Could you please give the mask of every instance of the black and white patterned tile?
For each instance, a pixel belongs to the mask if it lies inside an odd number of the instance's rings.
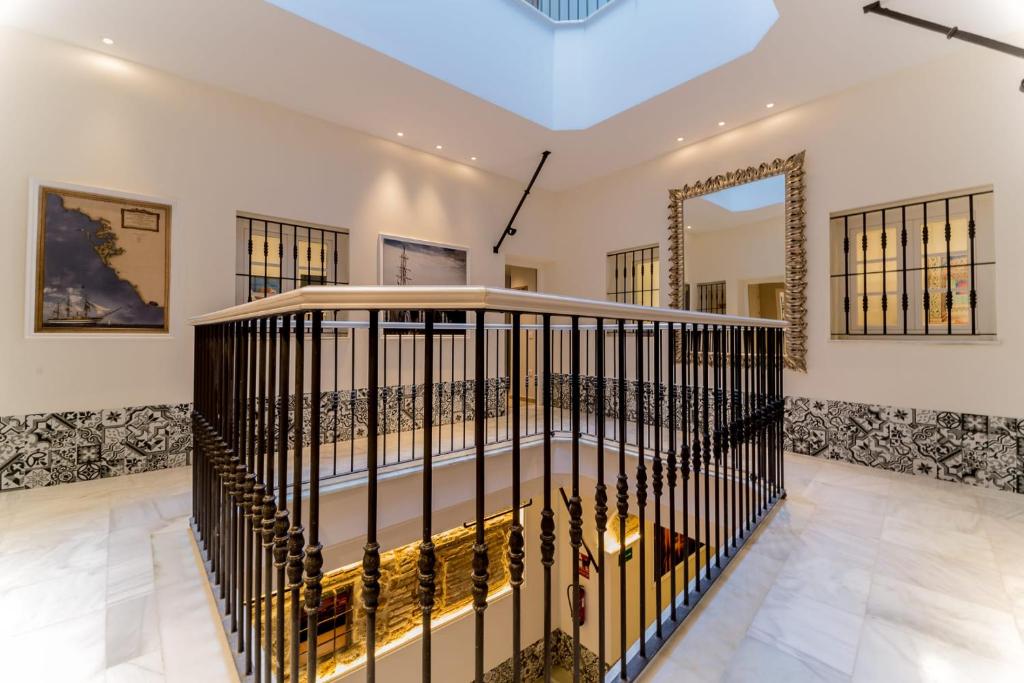
[[[0,491],[41,487],[184,466],[190,463],[192,449],[191,404],[173,404],[109,409],[9,416],[0,416]],[[319,403],[322,443],[366,436],[368,420],[367,390],[322,392]],[[423,388],[422,384],[380,388],[380,433],[389,433],[423,427]],[[475,418],[475,382],[457,382],[438,383],[436,387],[434,425]],[[489,378],[484,388],[487,417],[505,416],[508,407],[509,381],[505,378]],[[310,428],[313,399],[308,393],[302,398],[303,444],[310,445]],[[294,445],[295,396],[289,399],[287,444]],[[280,423],[275,425],[275,435],[280,433]]]
[[[1024,493],[1024,419],[1008,417],[875,405],[787,396],[784,432],[785,448],[792,452],[838,460],[898,472],[1002,490]]]

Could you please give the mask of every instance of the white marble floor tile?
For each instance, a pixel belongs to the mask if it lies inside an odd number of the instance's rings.
[[[939,593],[957,596],[970,602],[974,602],[998,609],[1006,609],[1008,597],[1003,575],[994,565],[973,561],[970,556],[964,556],[956,560],[949,559],[920,550],[883,542],[878,555],[875,567],[876,574],[921,587]]]
[[[815,661],[795,657],[753,638],[745,638],[733,654],[722,680],[729,683],[748,683],[756,681],[762,683],[840,683],[851,680],[849,676]]]
[[[50,626],[87,614],[103,610],[106,605],[106,567],[97,567],[87,570],[71,573],[66,576],[7,590],[0,594],[0,639],[12,637],[17,634]]]
[[[105,663],[104,625],[105,613],[102,609],[53,622],[46,626],[32,630],[23,630],[14,635],[0,638],[0,678],[8,682],[58,683],[102,681]],[[8,608],[4,602],[4,612]]]
[[[863,630],[853,680],[857,683],[960,683],[971,681],[983,681],[987,683],[1007,683],[1020,680],[1020,663],[1010,660],[992,660],[960,647],[883,619],[868,617]]]
[[[969,534],[950,530],[944,531],[912,522],[887,517],[883,525],[882,541],[929,553],[949,561],[956,561],[966,556],[977,562],[995,564],[995,559],[992,544],[984,533]]]
[[[793,594],[812,599],[857,615],[864,615],[871,584],[871,571],[842,557],[831,556],[808,549],[802,549],[794,554],[775,578],[775,585]]]
[[[807,658],[830,667],[844,674],[852,674],[863,617],[790,592],[777,585],[766,597],[750,628],[750,636],[775,647],[799,658]]]
[[[983,657],[995,659],[1024,657],[1024,646],[1012,612],[994,609],[977,603],[969,602],[953,595],[940,593],[880,575],[875,575],[867,607],[869,615],[946,642],[953,646],[962,647]]]

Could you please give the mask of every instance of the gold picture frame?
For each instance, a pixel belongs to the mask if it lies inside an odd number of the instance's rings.
[[[170,327],[171,204],[121,193],[57,183],[33,183],[34,215],[29,228],[36,233],[30,241],[32,264],[30,331],[37,334],[168,334]]]
[[[785,175],[785,292],[783,317],[789,323],[784,335],[784,363],[788,369],[806,372],[806,288],[807,284],[804,151],[784,159],[778,158],[771,162],[740,169],[675,189],[669,189],[669,241],[670,263],[669,282],[672,308],[682,309],[685,301],[685,228],[684,201],[776,175]]]

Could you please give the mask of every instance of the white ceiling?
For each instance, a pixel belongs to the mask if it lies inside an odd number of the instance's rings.
[[[875,78],[962,49],[980,49],[877,16],[862,14],[867,0],[775,0],[781,17],[755,51],[588,129],[579,131],[550,131],[395,60],[259,0],[0,0],[0,23],[120,57],[277,104],[418,149],[523,181],[529,178],[542,150],[550,149],[553,154],[537,184],[559,191],[677,149],[679,135],[689,144]],[[998,38],[1024,29],[1024,2],[1017,0],[890,0],[886,6]],[[101,36],[114,38],[114,46],[102,45]]]

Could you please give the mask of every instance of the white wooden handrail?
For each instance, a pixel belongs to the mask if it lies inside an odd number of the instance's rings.
[[[321,310],[325,311],[414,310],[422,309],[508,312],[616,320],[746,326],[786,328],[786,321],[704,313],[659,307],[651,307],[564,296],[476,286],[307,286],[292,291],[220,310],[190,319],[191,324],[198,326],[294,312]]]

